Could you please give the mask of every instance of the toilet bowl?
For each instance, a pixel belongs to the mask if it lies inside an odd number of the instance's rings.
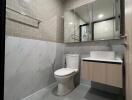
[[[55,77],[57,81],[58,85],[57,91],[57,95],[58,95],[62,96],[67,94],[69,93],[75,88],[73,80],[75,75],[79,70],[79,55],[77,54],[67,54],[66,57],[66,66],[67,64],[66,68],[62,68],[55,71],[54,74]]]

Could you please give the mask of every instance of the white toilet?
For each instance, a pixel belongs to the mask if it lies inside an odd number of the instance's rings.
[[[54,74],[55,77],[58,83],[57,94],[58,95],[62,96],[67,94],[73,90],[74,88],[74,84],[73,79],[75,75],[79,70],[79,54],[66,54],[66,68],[62,68],[55,71]]]

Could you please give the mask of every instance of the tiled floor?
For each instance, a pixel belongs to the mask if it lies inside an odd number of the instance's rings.
[[[45,95],[44,95],[42,100],[124,100],[120,97],[122,96],[116,96],[118,95],[108,93],[94,89],[91,89],[90,87],[82,85],[80,85],[69,94],[65,96],[56,96],[55,94],[55,90],[54,92],[55,88],[53,88]]]
[[[90,88],[82,85],[81,85],[79,86],[75,89],[69,94],[65,96],[56,96],[56,91],[53,91],[57,88],[52,89],[52,91],[50,91],[48,95],[45,96],[43,100],[87,100],[85,99],[84,98],[85,95],[89,89]]]
[[[92,89],[88,86],[82,85],[82,84],[80,85],[72,91],[72,92],[65,96],[57,96],[56,93],[56,84],[52,84],[54,85],[50,85],[50,86],[39,91],[30,96],[23,99],[21,100],[124,100],[120,97],[122,96],[117,95],[104,92],[96,89]]]

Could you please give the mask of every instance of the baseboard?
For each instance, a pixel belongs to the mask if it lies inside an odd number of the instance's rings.
[[[48,93],[50,89],[56,86],[57,84],[57,82],[55,82],[46,87],[42,89],[41,89],[34,93],[20,100],[32,100],[33,97],[34,99],[34,100],[38,100],[36,99],[35,98],[42,98],[37,96],[41,94],[42,95],[46,95],[46,93]]]

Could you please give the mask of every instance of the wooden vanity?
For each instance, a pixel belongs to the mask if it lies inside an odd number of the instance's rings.
[[[83,59],[81,62],[81,79],[88,81],[91,81],[101,83],[107,85],[116,87],[120,88],[124,87],[122,85],[123,78],[121,77],[123,77],[122,70],[123,66],[122,68],[122,63],[120,62],[109,62],[105,61],[89,60]]]

